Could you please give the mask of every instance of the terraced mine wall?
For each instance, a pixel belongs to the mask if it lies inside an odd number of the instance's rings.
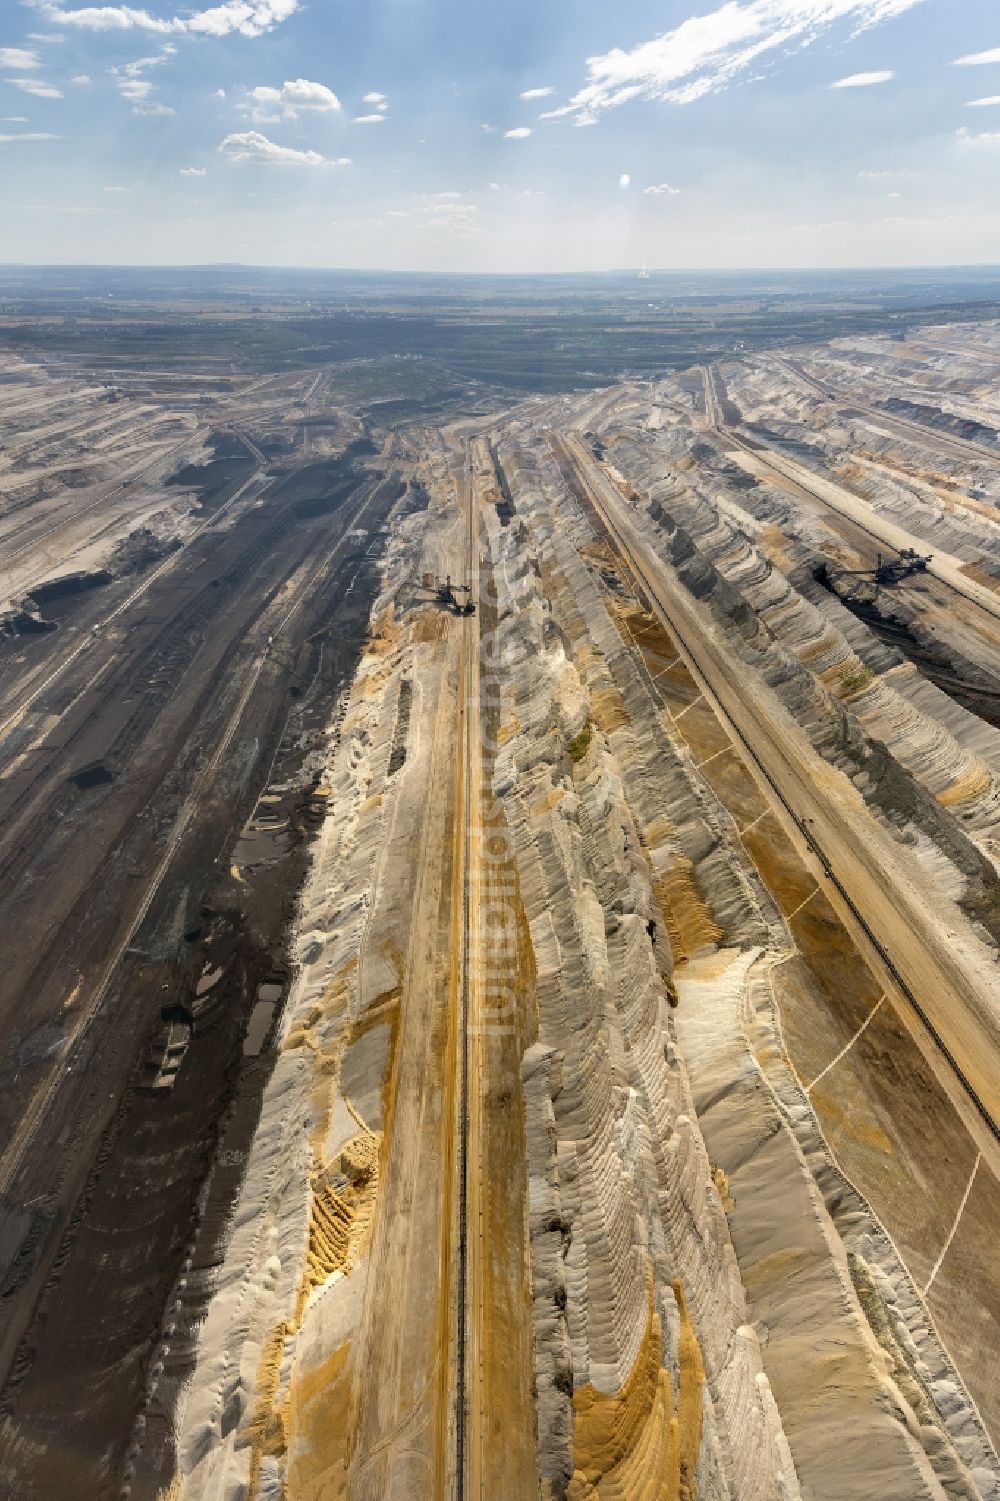
[[[325,822],[299,920],[298,967],[241,1197],[222,1261],[211,1275],[208,1316],[186,1353],[180,1318],[148,1412],[176,1410],[176,1453],[183,1495],[210,1495],[222,1481],[304,1494],[320,1475],[330,1494],[382,1494],[363,1435],[346,1420],[362,1403],[374,1332],[369,1326],[373,1214],[393,1172],[384,1145],[405,1095],[398,995],[400,958],[415,897],[393,851],[412,847],[421,812],[412,797],[426,777],[440,635],[433,613],[404,630],[392,591],[375,608],[372,641],[331,739],[325,782],[335,814]],[[579,1134],[596,1109],[594,1147],[579,1141],[581,1185],[598,1172],[612,1191],[609,1227],[581,1187],[559,1187],[559,1228],[535,1201],[535,1168],[525,1182],[531,1195],[540,1469],[551,1495],[581,1488],[587,1472],[645,1473],[632,1448],[640,1434],[655,1446],[650,1470],[680,1495],[692,1490],[696,1475],[726,1471],[731,1444],[742,1454],[740,1494],[793,1494],[790,1465],[744,1313],[721,1206],[668,1033],[671,949],[649,873],[636,866],[637,829],[594,751],[567,748],[582,732],[572,716],[556,764],[588,830],[603,901],[621,926],[603,960],[601,905],[577,875],[546,916],[531,847],[522,848],[525,807],[500,795],[516,837],[518,877],[534,954],[538,1039],[525,1053],[526,1137],[536,1151],[535,1116],[552,1110],[550,1076],[565,1020],[544,930],[555,921],[580,929],[579,976],[589,987],[591,1015],[564,1065],[567,1107],[575,1094]],[[491,524],[502,698],[497,778],[536,736],[509,738],[508,706],[518,715],[537,681],[512,662],[506,579],[518,583],[502,525]],[[692,814],[663,845],[663,879],[690,890],[691,850],[735,892],[729,903],[738,930],[741,881]],[[644,1095],[621,1142],[623,1096],[609,1068],[627,1042]],[[733,1306],[728,1325],[700,1345],[693,1321],[715,1300],[719,1277]],[[390,572],[416,555],[415,520],[402,526],[391,546]],[[640,1182],[612,1190],[624,1152],[641,1152]],[[630,977],[618,1018],[608,985],[612,961]],[[621,1308],[603,1331],[600,1309],[623,1273]],[[618,1411],[629,1414],[625,1447],[602,1435]],[[618,660],[624,648],[606,615],[605,642]],[[561,1329],[556,1347],[544,1336],[547,1307]],[[622,1243],[649,1232],[656,1256]],[[663,1147],[664,1123],[680,1116],[670,1149]],[[191,1277],[177,1291],[183,1309],[191,1295]],[[635,1393],[620,1405],[619,1380]],[[568,1273],[560,1263],[563,1243],[570,1247]]]
[[[508,1340],[511,1384],[525,1320],[534,1418],[510,1428],[508,1490],[563,1501],[630,1496],[984,1498],[1000,1494],[990,1440],[989,1304],[962,1304],[938,1252],[955,1209],[948,1183],[929,1185],[923,1166],[931,1141],[974,1189],[953,1247],[985,1255],[991,1190],[951,1106],[736,756],[725,733],[548,439],[525,424],[497,437],[480,473],[482,606],[490,681],[489,794],[513,861],[524,963],[517,984],[519,1073],[491,1103],[497,1122],[523,1114],[524,1160],[489,1178],[497,1215],[524,1196],[524,1262]],[[167,1354],[148,1412],[170,1430],[176,1494],[375,1498],[424,1483],[450,1494],[452,1428],[434,1437],[442,1264],[433,1248],[447,1215],[448,964],[455,932],[437,928],[450,834],[444,818],[460,626],[420,598],[418,584],[455,524],[453,462],[442,452],[429,462],[430,508],[395,527],[368,648],[329,737],[323,779],[332,794],[297,917],[294,978],[234,1219],[199,1288],[208,1316]],[[992,746],[970,751],[968,725],[914,734],[929,705],[898,659],[835,602],[810,599],[723,514],[674,483],[648,503],[648,533],[733,651],[770,686],[954,900],[989,934]],[[610,433],[604,447],[641,515],[647,473],[628,469],[626,445]],[[939,794],[961,776],[970,820],[957,824]],[[406,1256],[428,1271],[422,1313],[410,1298]],[[466,1349],[492,1360],[472,1302]],[[912,767],[895,760],[900,724],[918,744]],[[513,1383],[491,1411],[499,1426]]]
[[[966,1379],[974,1390],[985,1414],[992,1416],[995,1409],[995,1400],[989,1380],[984,1381],[985,1369],[985,1346],[981,1343],[979,1320],[984,1314],[988,1323],[995,1316],[989,1311],[991,1295],[985,1285],[981,1285],[985,1305],[981,1315],[973,1298],[962,1310],[954,1300],[954,1294],[947,1297],[946,1304],[938,1300],[943,1289],[939,1290],[934,1279],[940,1274],[939,1263],[924,1262],[922,1246],[929,1231],[933,1239],[936,1213],[932,1211],[923,1222],[914,1219],[912,1209],[899,1200],[897,1189],[886,1199],[886,1181],[877,1170],[874,1178],[870,1176],[874,1165],[870,1152],[865,1152],[859,1157],[857,1148],[845,1136],[845,1130],[856,1131],[859,1125],[850,1128],[842,1105],[833,1099],[824,1098],[827,1091],[816,1088],[818,1080],[811,1087],[817,1091],[810,1096],[827,1133],[833,1131],[841,1161],[850,1162],[852,1175],[860,1172],[861,1182],[868,1181],[872,1188],[878,1180],[878,1193],[873,1195],[881,1205],[883,1214],[888,1209],[893,1232],[906,1247],[906,1256],[913,1273],[923,1266],[931,1269],[931,1281],[935,1287],[935,1315],[946,1330],[950,1348],[962,1352]],[[695,553],[689,536],[677,537],[677,525],[668,517],[667,526],[663,525],[662,503],[653,502],[651,508],[658,521],[664,554],[679,562],[677,578],[710,603],[716,625],[726,631],[733,650],[738,652],[749,665],[754,664],[764,677],[784,696],[787,684],[795,684],[798,675],[782,662],[773,669],[771,655],[774,650],[774,643],[769,641],[767,652],[757,652],[757,633],[764,629],[748,612],[745,595],[737,595],[724,580],[711,578],[717,571],[702,553]],[[967,845],[963,858],[964,869],[971,874],[973,883],[978,880],[981,884],[966,907],[970,914],[977,921],[983,916],[984,907],[980,902],[985,893],[985,908],[987,916],[991,915],[992,872],[988,865],[984,868],[978,851],[970,852]],[[939,858],[942,846],[950,852],[956,849],[955,833],[953,829],[942,841],[937,853],[926,851],[926,868],[929,878],[948,881],[948,867],[942,867]],[[973,1167],[969,1188],[975,1183],[987,1199],[994,1193],[994,1180],[976,1178],[976,1155],[974,1150],[970,1159],[967,1145],[958,1149],[961,1157]],[[836,756],[854,752],[859,743],[853,730],[848,734],[835,736],[827,742],[831,753]],[[959,802],[969,797],[974,810],[981,793],[985,790],[984,811],[989,814],[991,799],[987,778],[986,789],[969,784]],[[984,1211],[980,1209],[973,1220],[964,1224],[963,1233],[974,1239],[985,1233],[985,1221],[980,1217]],[[819,726],[822,735],[824,720],[829,728],[829,716],[813,711],[802,717],[805,723]],[[961,771],[963,761],[968,762],[967,752],[959,756],[953,744],[950,754],[952,758],[951,772]],[[941,827],[940,808],[935,799],[928,822],[931,830]],[[909,802],[909,817],[920,816],[921,807],[926,810],[926,802],[919,798]],[[783,986],[785,996],[784,1023],[789,1028],[794,1012],[790,1006],[787,986]],[[892,1045],[898,1060],[907,1051],[897,1028],[893,1030],[897,1041]],[[915,1121],[907,1124],[903,1134],[905,1140],[916,1129],[919,1135],[925,1134],[926,1122],[918,1127]],[[938,748],[947,744],[947,733],[938,725],[931,740],[938,742]],[[880,816],[899,817],[899,802],[880,809]],[[991,1454],[991,1446],[982,1429],[979,1433],[980,1454]],[[891,1128],[890,1134],[898,1137],[900,1116],[895,1106],[891,1116],[883,1116],[888,1130],[888,1121],[894,1117],[898,1125]],[[949,1247],[952,1243],[947,1237],[949,1219],[945,1216],[940,1234],[944,1244]],[[815,689],[805,685],[808,690],[803,699],[804,704],[816,704]],[[988,727],[978,724],[980,749],[989,749],[982,745],[984,731],[988,740]],[[927,1095],[922,1095],[929,1117],[937,1115]],[[733,551],[738,559],[741,548],[745,549],[746,541],[737,538]],[[984,1470],[976,1461],[978,1478],[989,1472],[993,1461],[989,1460]],[[811,657],[816,655],[808,646],[810,634],[805,632],[806,653]],[[913,1138],[906,1143],[903,1156],[913,1152]],[[878,1049],[874,1049],[872,1063],[878,1073]],[[873,642],[875,656],[884,655],[883,648]],[[990,936],[987,925],[980,928],[985,941]],[[975,1444],[966,1453],[967,1460],[975,1455]],[[920,844],[926,836],[919,832],[914,842]],[[796,1018],[794,1031],[800,1033],[801,1021]],[[986,1255],[985,1242],[981,1242],[979,1255]],[[857,1097],[852,1090],[850,1096],[854,1110]],[[943,758],[939,764],[945,771],[949,762]],[[783,700],[792,707],[794,703],[790,695]],[[801,704],[793,707],[797,717],[801,712]],[[824,657],[819,653],[819,667],[824,667]],[[767,869],[754,852],[762,871]],[[796,924],[796,933],[800,933],[801,917]],[[961,898],[962,893],[952,886],[953,893]],[[864,689],[865,683],[858,683],[855,690]],[[870,795],[863,780],[861,784],[866,795]],[[912,1303],[917,1294],[911,1292],[909,1296]],[[835,990],[829,993],[832,1000],[837,994]],[[868,1160],[862,1171],[862,1162],[866,1156]],[[768,571],[764,569],[762,577],[768,577]],[[924,1148],[919,1148],[918,1156],[922,1156]],[[754,645],[748,650],[748,639]],[[897,1158],[895,1170],[901,1166]],[[621,461],[625,468],[624,454]]]
[[[663,538],[663,549],[692,596],[709,604],[735,651],[774,689],[799,722],[808,726],[813,745],[852,780],[889,827],[917,829],[935,848],[930,851],[913,836],[919,855],[957,897],[960,906],[996,942],[1000,941],[1000,878],[990,855],[975,848],[969,836],[981,835],[986,850],[999,850],[1000,785],[993,765],[962,747],[937,721],[929,721],[883,677],[877,678],[823,613],[801,597],[767,558],[705,501],[689,495],[654,503],[653,515]],[[618,451],[626,471],[639,467]],[[961,808],[961,826],[948,810]]]
[[[704,1116],[713,1157],[732,1163],[755,1163],[739,1171],[746,1185],[738,1215],[731,1194],[734,1178],[713,1167],[713,1181],[729,1212],[744,1285],[752,1292],[752,1314],[770,1330],[763,1362],[776,1391],[784,1432],[802,1483],[818,1494],[841,1494],[848,1473],[863,1487],[870,1484],[877,1451],[878,1488],[886,1494],[936,1494],[939,1482],[964,1495],[971,1467],[981,1478],[995,1473],[995,1455],[967,1397],[957,1413],[948,1394],[962,1385],[927,1324],[915,1286],[871,1210],[838,1172],[798,1078],[781,1063],[784,1048],[768,978],[775,960],[753,962],[762,949],[787,953],[787,939],[775,939],[783,924],[774,904],[744,868],[741,885],[755,895],[756,921],[741,928],[721,919],[730,904],[714,905],[720,883],[695,862],[693,870],[715,928],[700,923],[686,949],[677,931],[678,913],[691,910],[677,899],[677,886],[661,889],[662,908],[674,952],[683,959],[672,978],[681,1004],[668,1014],[688,1068],[693,1068],[699,1122]],[[834,1397],[826,1373],[811,1375],[800,1334],[808,1319],[811,1340],[821,1349],[827,1336],[858,1350],[856,1377]],[[571,531],[565,501],[550,505],[560,520],[548,536],[537,475],[525,481],[523,506],[532,523],[527,534],[543,550],[563,551],[558,544]],[[942,1393],[931,1426],[949,1432],[943,1447],[929,1437],[913,1446],[918,1420],[900,1390],[915,1391],[909,1372],[915,1363],[923,1381]],[[828,1401],[845,1467],[833,1478],[821,1426],[809,1433],[818,1400]],[[886,1424],[883,1400],[888,1395],[880,1358],[869,1348],[874,1327],[898,1374],[893,1421]],[[567,595],[577,602],[591,632],[600,607],[574,569]],[[796,1307],[783,1276],[769,1290],[771,1257],[775,1268],[788,1256],[794,1265],[803,1302]],[[599,579],[614,588],[617,570],[591,541],[582,544]],[[678,806],[678,786],[656,779],[665,757],[654,759],[649,786],[659,789],[659,808]],[[656,681],[676,674],[676,653],[653,656]],[[793,1225],[783,1250],[770,1228],[787,1215]],[[852,1244],[846,1279],[838,1245]],[[761,1143],[762,1160],[748,1148],[744,1130]],[[791,1208],[796,1192],[805,1194],[801,1219]],[[509,472],[526,464],[521,454],[508,456]],[[615,682],[629,681],[627,671],[616,661]],[[619,728],[606,739],[612,747],[629,731]],[[640,624],[636,639],[655,634],[650,624]],[[692,712],[697,712],[696,694],[681,701]],[[874,1300],[867,1291],[873,1277],[881,1290]],[[832,1416],[846,1400],[852,1415]],[[715,760],[710,743],[696,755]],[[546,483],[551,497],[557,488],[550,472]],[[793,1166],[809,1160],[812,1174]],[[559,1073],[557,1106],[565,1084]],[[590,741],[598,740],[596,714]],[[742,947],[742,962],[728,944]],[[567,635],[560,633],[559,641],[569,652]],[[630,699],[628,708],[633,725],[637,719]],[[823,1193],[822,1208],[816,1201],[816,1187]],[[844,1324],[845,1305],[854,1311]],[[785,891],[776,887],[786,911]],[[775,1153],[773,1169],[765,1163]]]
[[[839,592],[833,579],[827,581],[820,579],[821,585],[841,600],[845,608],[868,628],[872,635],[885,643],[913,665],[922,676],[939,687],[950,699],[970,713],[1000,729],[1000,691],[987,674],[977,671],[976,664],[954,654],[921,627],[906,603],[897,599],[883,600],[869,598],[857,591]]]
[[[727,868],[678,759],[636,712],[643,689],[628,671],[621,639],[572,543],[546,535],[548,518],[519,487],[517,522],[498,560],[500,643],[510,695],[509,717],[519,726],[498,760],[495,783],[515,835],[520,879],[537,967],[538,1041],[525,1055],[540,1468],[545,1495],[692,1494],[797,1495],[793,1471],[743,1302],[721,1201],[693,1114],[689,1083],[669,1029],[673,963],[668,928],[653,886],[678,893],[669,920],[683,923],[688,944],[720,937],[695,883],[714,881],[737,941],[760,925],[739,874]],[[653,813],[649,775],[667,750],[659,784],[680,827]],[[526,528],[542,546],[547,590],[521,559]]]
[[[200,1026],[241,1027],[244,1046],[156,1330],[126,1374],[144,1393],[107,1491],[125,1498],[388,1501],[479,1493],[514,1501],[696,1500],[997,1501],[1000,1406],[993,1358],[1000,1321],[991,1262],[1000,1199],[989,1153],[849,929],[824,870],[769,797],[649,579],[803,737],[819,771],[869,821],[969,954],[996,963],[999,746],[993,728],[955,704],[812,577],[830,537],[820,517],[737,466],[704,403],[792,444],[810,396],[789,396],[790,423],[768,409],[763,381],[727,367],[722,384],[686,379],[525,405],[477,437],[480,424],[423,432],[409,502],[394,512],[377,588],[364,595],[365,645],[296,731],[310,776],[298,806],[278,767],[231,854],[245,925],[227,951],[208,913],[187,1011],[162,1016],[143,1059],[143,1086],[181,1100]],[[283,938],[249,950],[250,912],[294,829],[299,897],[281,882]],[[450,575],[473,586],[475,617],[447,608],[426,581]]]

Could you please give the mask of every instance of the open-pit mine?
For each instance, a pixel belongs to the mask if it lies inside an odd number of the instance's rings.
[[[986,319],[763,348],[590,390],[507,395],[399,423],[343,393],[331,366],[248,374],[205,358],[111,369],[25,350],[0,361],[0,896],[6,940],[0,999],[0,1494],[39,1501],[1000,1501],[1000,324]]]

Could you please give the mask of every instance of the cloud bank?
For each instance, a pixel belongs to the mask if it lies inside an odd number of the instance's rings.
[[[137,59],[109,69],[121,96],[131,104],[133,113],[148,116],[169,116],[175,113],[172,108],[153,98],[154,85],[145,75],[149,70],[170,62],[176,53],[176,46],[167,42],[158,54]]]
[[[1000,47],[981,52],[965,55],[954,60],[955,65],[962,66],[994,64],[1000,63]]]
[[[342,108],[340,100],[333,91],[323,84],[300,78],[284,82],[280,88],[268,86],[258,86],[249,91],[249,97],[252,102],[254,117],[258,119],[275,120],[281,118],[294,119],[302,112],[339,112]]]
[[[8,47],[0,47],[0,66],[14,70],[33,70],[39,66],[39,60],[37,52],[32,49],[27,49]]]
[[[565,106],[547,113],[546,119],[574,115],[579,123],[592,123],[600,114],[635,99],[666,100],[685,105],[724,88],[767,54],[806,46],[839,22],[851,24],[855,35],[914,8],[923,0],[748,0],[729,0],[705,15],[689,17],[677,27],[627,51],[617,48],[587,60],[588,81]]]
[[[329,159],[314,150],[300,150],[279,145],[258,131],[229,134],[218,146],[219,152],[232,160],[266,165],[319,167],[326,166],[347,166],[351,164],[348,158]]]
[[[147,10],[126,5],[106,5],[67,9],[44,1],[37,7],[48,21],[63,27],[94,31],[113,31],[138,30],[162,35],[187,33],[223,37],[235,33],[248,38],[259,37],[271,31],[297,11],[300,0],[226,0],[223,4],[185,16],[162,18],[154,16]]]

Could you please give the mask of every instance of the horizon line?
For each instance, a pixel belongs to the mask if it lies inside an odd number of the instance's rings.
[[[697,275],[702,276],[805,273],[818,274],[842,274],[848,272],[994,271],[1000,274],[1000,261],[879,263],[853,263],[849,265],[800,265],[643,267],[631,265],[583,270],[565,270],[481,271],[411,268],[403,270],[378,267],[323,265],[292,265],[269,262],[261,263],[223,260],[183,262],[127,261],[0,261],[0,271],[87,270],[233,270],[408,277],[426,277],[516,279],[531,277],[553,278],[633,275],[638,279],[656,276]]]

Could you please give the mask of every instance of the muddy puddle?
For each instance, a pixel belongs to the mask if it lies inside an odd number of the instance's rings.
[[[255,1057],[259,1055],[274,1018],[275,1004],[258,1000],[252,1013],[243,1046],[244,1056]]]

